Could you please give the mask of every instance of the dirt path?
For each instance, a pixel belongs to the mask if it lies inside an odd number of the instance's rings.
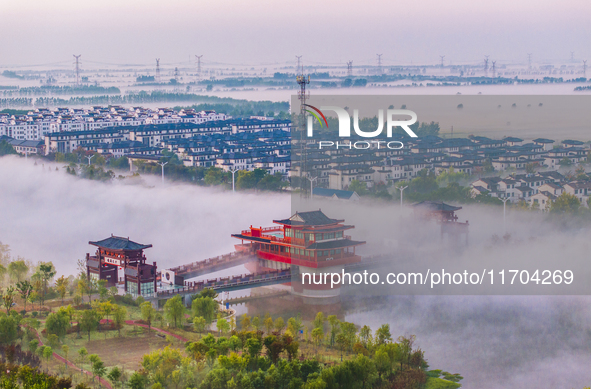
[[[61,356],[55,352],[53,352],[53,357],[59,361],[62,362],[76,370],[81,372],[91,377],[94,377],[93,373],[80,368],[70,361]],[[99,378],[99,382],[104,386],[109,389],[113,389],[111,385],[107,380],[103,378]],[[40,336],[37,331],[31,328],[34,332],[39,342],[39,345],[42,346],[44,345]]]
[[[181,336],[162,329],[151,326],[151,330],[168,335],[169,335],[184,342],[187,342],[188,340]],[[129,320],[125,322],[125,323],[129,325],[134,325],[146,328],[148,328],[148,325],[140,323],[139,322],[138,324],[136,320]]]

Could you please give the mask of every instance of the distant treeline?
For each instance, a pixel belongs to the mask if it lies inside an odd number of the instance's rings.
[[[225,103],[203,103],[194,105],[187,107],[177,106],[173,108],[177,110],[189,108],[197,111],[208,110],[213,110],[219,113],[223,113],[234,117],[263,116],[272,116],[271,114],[278,112],[280,113],[280,119],[290,119],[287,113],[289,110],[289,102],[284,102],[258,101],[260,102],[247,102],[235,104]]]
[[[96,93],[118,94],[122,93],[118,87],[104,87],[92,85],[68,86],[48,86],[27,87],[3,91],[3,96],[20,96],[43,95],[63,95],[86,94],[98,94]]]
[[[262,110],[266,112],[272,110],[275,112],[289,111],[289,103],[285,102],[272,102],[268,101],[256,102],[252,102],[245,100],[193,94],[189,93],[173,93],[158,91],[138,91],[140,92],[123,95],[110,95],[88,96],[71,97],[67,99],[55,97],[45,97],[31,98],[27,97],[11,98],[0,98],[0,107],[47,107],[62,106],[85,105],[119,105],[128,104],[139,105],[147,103],[192,102],[205,104],[210,103],[220,103],[227,104],[227,112],[230,112],[229,107],[233,105],[239,105],[244,106],[252,103],[252,111],[256,113]]]

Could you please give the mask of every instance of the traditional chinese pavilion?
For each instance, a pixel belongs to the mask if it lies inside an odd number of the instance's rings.
[[[433,220],[441,224],[441,235],[447,234],[453,238],[457,238],[459,235],[464,234],[466,238],[466,245],[468,241],[469,224],[467,220],[463,223],[458,221],[458,217],[455,213],[463,207],[450,205],[443,202],[429,201],[424,201],[413,205],[415,216],[420,219],[427,220]]]
[[[300,273],[323,273],[340,272],[346,264],[360,262],[361,258],[356,252],[356,247],[366,243],[362,241],[354,241],[344,232],[355,227],[344,224],[344,220],[328,218],[322,211],[297,212],[288,219],[274,220],[276,226],[264,228],[252,227],[232,236],[241,240],[242,244],[237,246],[237,250],[249,250],[256,253],[259,268],[268,269],[285,269],[297,266]],[[293,291],[303,295],[325,297],[330,285],[303,285],[295,279],[292,282]],[[250,242],[244,245],[244,241]]]
[[[118,274],[122,273],[122,281],[126,292],[138,295],[146,295],[156,292],[156,273],[157,267],[155,262],[151,265],[146,263],[146,258],[142,250],[152,247],[152,244],[141,244],[132,241],[128,238],[112,236],[99,241],[90,241],[89,244],[98,247],[95,255],[86,254],[87,274],[88,278],[94,277],[98,280],[106,280],[109,286],[114,286],[118,284],[120,278]]]

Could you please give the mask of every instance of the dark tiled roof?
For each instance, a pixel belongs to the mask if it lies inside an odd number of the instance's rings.
[[[428,209],[434,211],[456,211],[462,209],[462,207],[459,207],[446,204],[442,202],[428,201],[424,201],[413,205],[415,207],[423,208]]]
[[[111,237],[98,241],[90,241],[89,244],[94,245],[98,247],[105,248],[113,250],[130,250],[128,251],[142,250],[153,246],[150,244],[146,245],[134,242],[126,238],[114,236],[112,235]]]
[[[274,220],[275,223],[287,225],[298,226],[328,225],[343,222],[344,220],[333,219],[329,218],[320,210],[316,211],[302,212],[297,212],[292,216],[288,219],[278,220]]]
[[[329,189],[317,187],[313,188],[313,194],[315,195],[327,197],[331,197],[335,195],[340,199],[350,199],[353,195],[356,192],[352,191],[339,190],[333,189]]]

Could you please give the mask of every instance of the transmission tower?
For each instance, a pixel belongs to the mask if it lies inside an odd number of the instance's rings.
[[[178,67],[175,67],[174,75],[174,79],[177,81],[178,81],[180,77]]]
[[[79,57],[80,59],[81,55],[73,55],[74,59],[75,57],[75,63],[74,61],[75,66],[76,78],[76,85],[79,86],[79,63],[80,65]]]
[[[160,73],[160,66],[159,64],[160,60],[158,57],[156,60],[156,82],[159,83],[161,82]]]
[[[303,75],[303,65],[300,72],[300,67],[302,63],[301,59],[302,57],[301,55],[299,56],[296,55],[297,62],[296,69],[296,75],[299,74]]]
[[[197,69],[198,77],[202,76],[201,75],[201,57],[202,59],[203,55],[195,55],[195,56],[197,60]]]
[[[382,75],[382,62],[381,57],[382,59],[382,54],[377,54],[378,68],[378,74]]]
[[[571,51],[571,62],[575,62],[574,59],[574,51]]]
[[[496,61],[492,61],[492,67],[493,79],[497,78],[496,77]]]
[[[350,77],[351,77],[353,73],[352,71],[353,61],[348,61],[347,64],[347,76]]]
[[[444,61],[445,55],[441,56],[440,54],[440,61],[441,59],[440,65],[442,69],[444,66]]]
[[[528,53],[528,68],[530,72],[532,68],[532,53]]]
[[[489,65],[488,67],[489,59],[489,55],[485,55],[484,63],[484,67],[485,77],[488,78],[488,73]]]
[[[310,84],[310,76],[306,76],[302,74],[296,77],[296,80],[300,87],[298,94],[298,98],[300,101],[300,119],[301,123],[300,134],[300,163],[299,176],[300,196],[302,196],[305,187],[303,184],[303,175],[307,168],[307,153],[305,137],[306,129],[306,101],[309,97],[309,92],[306,91],[306,86]]]
[[[583,60],[583,74],[585,79],[586,77],[586,72],[587,64],[586,66],[587,60]]]

